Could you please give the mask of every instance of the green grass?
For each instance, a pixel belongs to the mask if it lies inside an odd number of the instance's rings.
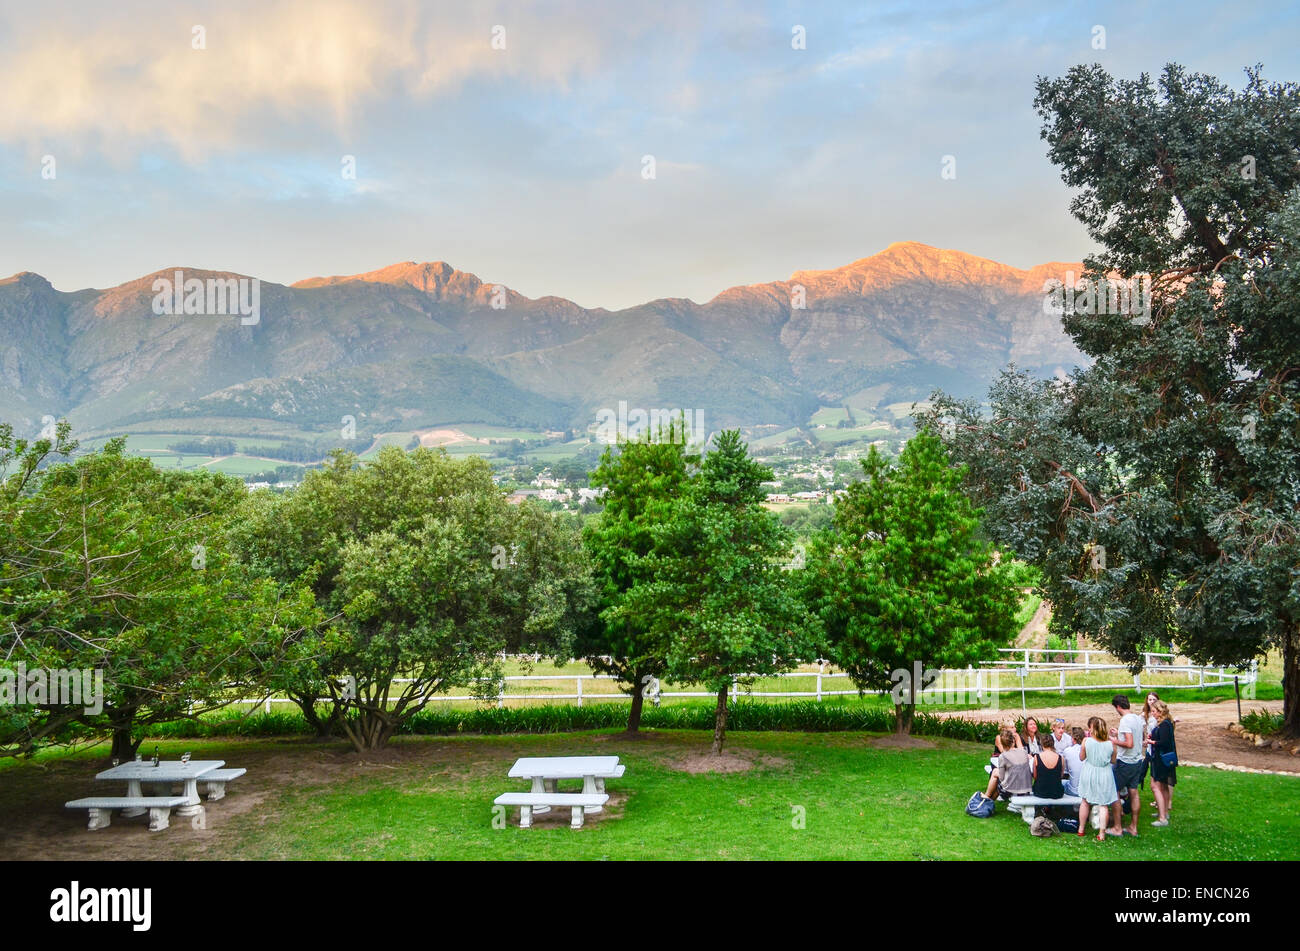
[[[984,746],[939,738],[930,749],[875,747],[869,734],[728,733],[727,750],[751,765],[744,773],[689,773],[680,768],[684,759],[707,752],[709,734],[697,731],[658,731],[636,741],[608,733],[537,736],[401,738],[387,751],[363,760],[337,746],[269,741],[163,741],[160,753],[170,759],[185,751],[249,768],[225,801],[208,807],[208,831],[202,842],[182,824],[149,840],[149,858],[266,859],[864,859],[1271,860],[1300,858],[1300,815],[1294,807],[1300,779],[1181,767],[1170,827],[1153,830],[1145,793],[1139,840],[1034,839],[1021,818],[1002,809],[988,821],[964,816],[964,803],[983,783]],[[614,798],[608,811],[577,833],[567,828],[567,810],[524,831],[513,808],[503,825],[491,806],[495,795],[527,786],[505,776],[514,758],[575,753],[617,754],[628,770],[607,788]],[[55,856],[115,857],[108,834],[86,835],[83,817],[59,816],[63,799],[86,785],[98,760],[86,753],[56,761],[8,768],[0,788],[3,823],[35,815],[58,830],[41,838]],[[148,835],[142,828],[116,829],[116,835]],[[260,797],[251,808],[239,809],[241,796]]]

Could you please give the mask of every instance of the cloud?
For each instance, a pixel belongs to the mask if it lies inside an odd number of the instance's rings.
[[[141,4],[126,13],[95,20],[67,11],[40,18],[11,16],[0,34],[0,142],[36,148],[97,149],[122,159],[158,143],[168,144],[190,163],[216,150],[245,148],[294,131],[344,137],[370,106],[400,98],[415,101],[450,92],[476,77],[562,87],[575,76],[596,68],[609,54],[608,28],[598,17],[560,16],[554,21],[527,7],[486,6],[452,19],[447,8],[426,9],[411,0],[366,4],[326,0],[282,0],[263,4],[222,4],[199,10]],[[493,48],[493,29],[502,26],[505,49]]]

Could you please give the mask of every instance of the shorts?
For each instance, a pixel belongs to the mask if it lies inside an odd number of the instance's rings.
[[[1128,792],[1139,790],[1146,768],[1145,762],[1128,763],[1117,760],[1113,767],[1116,788],[1119,796],[1124,797]]]

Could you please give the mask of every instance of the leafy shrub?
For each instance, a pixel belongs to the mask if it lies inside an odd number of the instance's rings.
[[[597,703],[585,705],[543,705],[524,707],[425,710],[411,718],[400,732],[414,735],[487,734],[534,734],[623,729],[627,721],[627,706],[617,703]],[[891,732],[895,726],[893,710],[862,705],[803,701],[770,703],[742,700],[731,705],[728,718],[729,728],[744,731],[839,732],[850,731]],[[178,721],[158,726],[152,733],[159,737],[270,736],[312,733],[299,711],[287,711],[240,713],[228,710],[199,719]],[[913,722],[913,734],[991,743],[997,724],[958,717],[942,717],[918,710]],[[645,709],[641,723],[647,729],[709,730],[715,725],[713,704],[683,703]]]
[[[1249,732],[1265,736],[1281,731],[1283,724],[1283,713],[1272,713],[1262,710],[1255,710],[1242,716],[1241,722],[1242,727]]]
[[[1073,659],[1073,655],[1064,652],[1077,650],[1077,640],[1074,636],[1049,634],[1046,644],[1047,657],[1050,662],[1069,662]]]

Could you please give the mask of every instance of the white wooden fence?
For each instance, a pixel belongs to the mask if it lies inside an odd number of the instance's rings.
[[[982,661],[980,667],[923,672],[938,675],[933,688],[919,692],[926,702],[980,703],[990,695],[1021,692],[1045,692],[1055,689],[1061,694],[1071,690],[1130,690],[1138,693],[1150,687],[1166,690],[1232,686],[1238,679],[1242,685],[1254,685],[1258,676],[1257,662],[1243,673],[1230,668],[1177,663],[1177,654],[1145,653],[1143,670],[1136,675],[1106,651],[1097,649],[1065,651],[1029,648],[1003,648],[996,660]],[[620,692],[592,692],[583,688],[585,683],[614,680],[609,674],[574,674],[512,675],[497,679],[496,706],[501,707],[511,700],[553,701],[575,701],[578,706],[591,701],[630,701],[630,695]],[[819,662],[817,670],[768,675],[760,679],[815,679],[814,690],[776,690],[732,684],[731,697],[823,699],[829,697],[858,695],[846,673],[829,670],[827,662]],[[549,693],[510,692],[509,684],[573,682],[573,692]],[[1069,674],[1089,674],[1110,671],[1123,672],[1105,682],[1069,683]],[[659,691],[659,699],[716,697],[708,691]],[[240,704],[263,705],[268,713],[276,703],[293,703],[288,698],[272,697],[236,701]],[[438,694],[428,696],[430,702],[464,702],[478,699],[471,694]],[[1143,673],[1185,674],[1186,682],[1176,680],[1142,681]],[[1068,655],[1071,662],[1034,659],[1041,656]],[[958,695],[971,698],[946,701],[942,697]],[[398,678],[396,683],[407,683],[410,679]]]

